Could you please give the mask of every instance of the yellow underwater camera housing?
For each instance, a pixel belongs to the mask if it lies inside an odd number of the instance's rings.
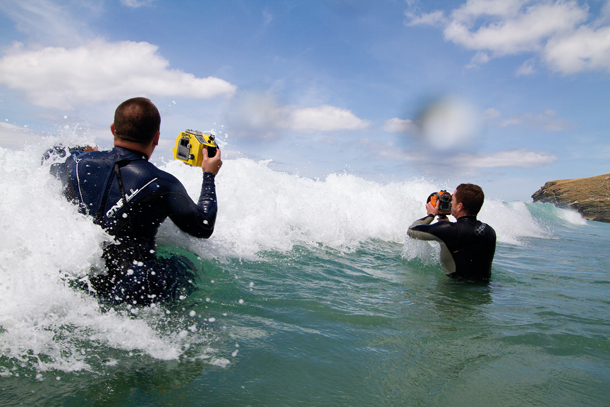
[[[439,209],[438,216],[442,217],[446,217],[446,216],[451,214],[451,210],[452,206],[451,204],[452,196],[450,193],[445,190],[440,190],[442,191],[431,193],[427,200],[427,204],[429,201],[435,207],[438,199],[439,202]]]
[[[186,130],[178,135],[176,139],[176,143],[173,149],[175,159],[182,161],[189,165],[199,167],[202,165],[203,157],[203,148],[207,148],[209,157],[215,156],[218,146],[215,141],[215,136],[210,133],[204,133],[193,130]]]

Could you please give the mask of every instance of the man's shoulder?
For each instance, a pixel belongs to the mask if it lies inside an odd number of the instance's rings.
[[[139,164],[145,167],[150,171],[155,172],[159,176],[169,180],[175,181],[174,180],[179,182],[177,178],[172,174],[166,171],[161,169],[154,164],[149,161],[145,160],[140,162],[139,163]]]
[[[170,191],[180,190],[185,189],[183,185],[177,177],[170,173],[159,168],[154,164],[146,160],[136,161],[129,164],[138,168],[138,172],[142,175],[146,174],[147,178],[151,178],[152,177],[156,179],[156,183],[163,189]]]
[[[475,217],[473,223],[476,229],[480,230],[484,229],[491,232],[495,233],[495,231],[493,228],[493,227],[486,223],[479,220]]]
[[[96,151],[85,152],[81,150],[71,150],[67,160],[80,161],[85,160],[98,161],[102,161],[113,160],[114,155],[112,150],[108,150]]]
[[[416,225],[411,226],[411,230],[427,232],[438,236],[452,230],[456,228],[456,223],[448,221],[437,221],[437,222],[429,224],[424,223]]]
[[[99,151],[85,152],[78,150],[70,151],[70,153],[61,165],[71,171],[81,171],[86,169],[88,171],[109,167],[111,167],[114,162],[114,157],[111,151]]]
[[[469,217],[469,219],[465,219],[465,221],[471,224],[473,233],[477,236],[494,239],[496,238],[496,233],[494,229],[488,224],[479,220],[474,217]]]
[[[496,233],[493,227],[492,228],[489,224],[483,223],[481,223],[481,225],[484,229],[484,234],[495,240],[496,238]]]
[[[441,220],[436,222],[429,225],[431,228],[438,229],[451,229],[456,227],[456,223],[448,220]]]

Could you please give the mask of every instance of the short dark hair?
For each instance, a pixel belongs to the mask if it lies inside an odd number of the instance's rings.
[[[456,189],[455,193],[456,203],[462,203],[464,211],[470,215],[476,216],[480,210],[483,204],[484,200],[484,194],[482,189],[478,185],[470,184],[460,184]]]
[[[161,120],[159,112],[155,105],[149,99],[142,97],[135,97],[127,100],[120,104],[115,111],[114,122],[115,136],[121,139],[137,143],[144,145],[148,145],[153,139],[159,130]]]

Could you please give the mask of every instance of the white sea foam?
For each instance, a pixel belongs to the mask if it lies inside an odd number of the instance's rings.
[[[190,339],[159,332],[153,325],[163,313],[159,308],[146,308],[138,318],[128,312],[122,313],[111,311],[103,312],[95,298],[66,286],[66,278],[84,277],[93,265],[100,265],[101,243],[110,237],[88,218],[77,213],[76,208],[65,200],[61,194],[59,181],[50,176],[48,165],[41,166],[40,160],[44,147],[31,147],[24,151],[14,151],[0,148],[0,189],[3,193],[0,199],[0,339],[0,354],[10,359],[32,364],[39,372],[54,369],[67,371],[92,369],[90,362],[93,355],[86,353],[78,342],[95,343],[86,347],[100,346],[127,351],[139,350],[159,359],[176,359],[183,353],[182,348]],[[10,370],[5,369],[3,374],[10,375]]]
[[[186,243],[191,250],[203,256],[255,258],[258,252],[269,250],[288,251],[295,245],[322,245],[343,250],[353,250],[361,242],[371,239],[402,242],[406,228],[414,216],[412,208],[423,209],[422,201],[432,186],[424,182],[414,181],[403,184],[395,183],[384,185],[346,174],[332,174],[323,180],[314,180],[271,170],[266,162],[257,162],[247,159],[238,159],[225,162],[216,180],[218,199],[220,209],[214,234],[208,245],[193,238]],[[181,179],[192,197],[197,198],[201,187],[201,171],[176,161],[169,163],[163,168]],[[183,237],[174,226],[166,222],[159,237],[160,242],[184,244]]]
[[[537,221],[532,215],[525,202],[514,202],[506,203],[499,201],[490,200],[485,202],[478,217],[480,220],[489,224],[495,229],[499,243],[518,244],[522,244],[524,238],[546,238],[550,237],[550,232]]]
[[[421,179],[415,179],[385,184],[370,181],[348,174],[332,174],[320,181],[271,170],[266,161],[256,162],[248,159],[226,160],[216,180],[219,208],[215,233],[208,242],[192,239],[179,232],[173,224],[166,222],[160,231],[159,242],[184,246],[203,257],[255,259],[260,252],[270,250],[287,251],[296,245],[320,245],[350,252],[365,241],[374,239],[407,244],[406,250],[418,253],[426,248],[406,237],[406,230],[411,223],[425,215],[425,201],[430,192],[443,187]],[[548,237],[549,233],[531,214],[526,203],[487,200],[478,218],[494,227],[500,243],[521,244],[525,237]],[[201,186],[201,171],[176,161],[164,164],[163,169],[175,175],[182,180],[191,196],[196,200]]]
[[[571,224],[576,225],[586,225],[587,221],[577,212],[572,210],[553,207],[554,215],[563,220]]]
[[[174,334],[160,333],[155,327],[155,320],[165,317],[165,310],[152,308],[127,314],[116,312],[102,312],[96,300],[67,286],[64,277],[84,277],[92,266],[100,263],[100,244],[110,238],[88,218],[79,214],[61,195],[59,182],[49,174],[49,164],[41,165],[40,158],[46,148],[42,145],[29,147],[24,151],[0,149],[0,231],[0,354],[18,360],[37,359],[38,370],[58,369],[67,370],[91,369],[89,356],[75,342],[92,341],[100,346],[129,351],[137,349],[159,359],[177,359],[196,333],[188,330],[188,323]],[[424,204],[429,192],[445,187],[420,179],[384,184],[370,181],[348,174],[332,174],[324,179],[316,180],[271,170],[267,162],[257,162],[244,158],[226,161],[216,179],[219,208],[215,234],[207,241],[192,238],[179,231],[171,222],[165,222],[160,229],[158,243],[184,247],[205,258],[231,259],[257,259],[263,251],[290,251],[295,245],[324,247],[351,252],[366,240],[380,240],[404,244],[406,252],[429,259],[437,255],[428,243],[414,241],[406,237],[406,230],[411,223],[425,214]],[[531,214],[527,204],[487,201],[479,217],[494,227],[500,243],[520,244],[521,239],[529,237],[547,237],[548,233]],[[173,161],[160,166],[181,180],[193,198],[197,199],[201,186],[201,170]],[[574,215],[559,211],[556,216],[578,224]],[[225,364],[220,357],[213,363]],[[11,374],[5,368],[0,374]]]

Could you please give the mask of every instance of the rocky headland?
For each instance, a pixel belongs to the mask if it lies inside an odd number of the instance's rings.
[[[586,178],[570,179],[560,180],[547,182],[543,187],[532,195],[533,202],[546,202],[555,204],[557,207],[573,209],[579,212],[584,219],[610,223],[610,174],[606,174],[598,176]]]

